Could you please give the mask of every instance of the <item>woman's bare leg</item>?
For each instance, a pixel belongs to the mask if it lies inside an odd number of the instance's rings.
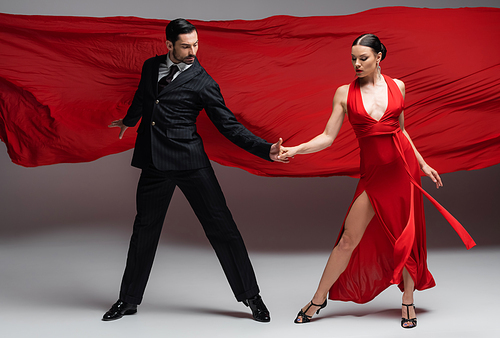
[[[367,226],[375,214],[367,194],[364,191],[356,200],[353,204],[346,219],[344,226],[344,231],[338,244],[333,250],[328,260],[322,276],[317,290],[312,300],[313,303],[319,305],[323,304],[331,287],[346,268],[353,251],[361,240]],[[304,314],[311,316],[318,310],[319,306],[313,306]],[[297,319],[300,323],[302,319],[300,315]],[[309,303],[301,310],[305,311]]]
[[[406,268],[404,268],[403,271],[404,290],[402,298],[402,304],[414,304],[413,292],[414,294],[414,282]],[[416,314],[413,306],[408,308],[409,312],[409,316],[408,317],[407,307],[402,305],[402,318],[409,319],[416,318]],[[415,326],[410,322],[404,324],[405,327],[410,327]]]

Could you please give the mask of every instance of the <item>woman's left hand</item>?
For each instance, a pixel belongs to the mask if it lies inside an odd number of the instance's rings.
[[[436,188],[442,187],[443,185],[442,181],[437,171],[428,165],[426,163],[421,169],[427,176],[431,178],[432,181],[436,183]]]
[[[296,153],[296,147],[287,147],[281,146],[281,150],[279,155],[278,157],[280,160],[290,162],[288,161],[292,158],[293,159]]]

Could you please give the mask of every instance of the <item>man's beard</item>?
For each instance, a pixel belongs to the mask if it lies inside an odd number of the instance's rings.
[[[195,55],[189,55],[185,58],[183,59],[179,59],[176,52],[175,48],[173,48],[172,53],[173,58],[177,61],[180,62],[182,62],[188,64],[192,64],[194,61]],[[193,60],[187,61],[185,60],[188,58],[193,58]]]

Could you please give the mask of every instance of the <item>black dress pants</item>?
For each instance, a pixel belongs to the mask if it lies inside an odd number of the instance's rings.
[[[126,266],[121,285],[120,297],[123,301],[134,304],[140,304],[143,296],[153,263],[166,213],[176,185],[183,192],[202,225],[206,235],[218,258],[235,297],[239,301],[255,296],[259,291],[256,279],[244,242],[228,208],[224,197],[212,167],[190,170],[159,171],[151,165],[148,169],[143,169],[138,185],[136,199],[137,211],[128,253]]]

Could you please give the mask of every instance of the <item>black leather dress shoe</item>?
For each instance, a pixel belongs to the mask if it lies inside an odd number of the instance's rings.
[[[122,318],[124,314],[125,315],[129,315],[134,314],[137,312],[137,305],[128,303],[121,300],[118,300],[111,308],[111,309],[104,314],[102,320],[105,321],[110,321]]]
[[[244,304],[249,307],[252,311],[253,319],[260,322],[270,322],[270,314],[263,301],[260,295],[258,294],[252,298],[243,301]]]

